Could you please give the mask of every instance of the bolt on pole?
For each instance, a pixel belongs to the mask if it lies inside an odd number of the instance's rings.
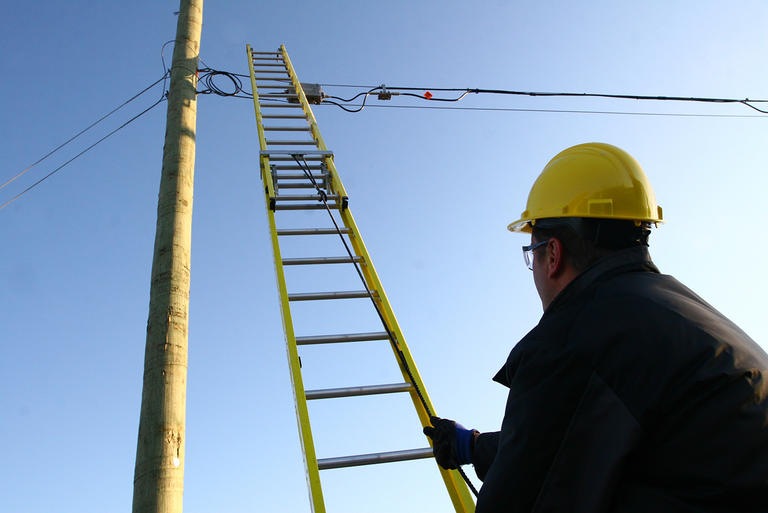
[[[181,0],[170,76],[165,141],[158,203],[156,232],[151,277],[141,408],[134,478],[133,513],[182,513],[185,448],[185,429],[190,273],[191,231],[195,153],[197,70],[202,22],[203,0]]]

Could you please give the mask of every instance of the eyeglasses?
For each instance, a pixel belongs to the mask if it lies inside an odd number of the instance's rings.
[[[545,240],[541,241],[534,244],[522,247],[523,254],[525,263],[529,270],[533,271],[534,251],[537,249],[544,246],[548,243],[550,239]]]

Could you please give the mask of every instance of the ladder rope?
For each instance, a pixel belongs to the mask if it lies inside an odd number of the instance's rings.
[[[347,253],[351,260],[357,274],[361,281],[366,293],[374,308],[390,341],[395,348],[399,359],[412,384],[419,399],[427,414],[430,418],[434,416],[416,380],[398,343],[378,305],[368,284],[358,264],[354,260],[354,256],[327,202],[327,194],[321,188],[312,174],[307,161],[302,154],[293,154],[292,156],[305,175],[318,192],[319,199],[323,204]],[[476,498],[478,491],[459,465],[457,470]]]

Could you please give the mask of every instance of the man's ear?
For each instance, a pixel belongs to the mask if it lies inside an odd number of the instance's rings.
[[[546,254],[546,260],[547,278],[556,278],[562,275],[566,269],[566,264],[564,254],[564,248],[562,242],[556,238],[551,238],[548,243]]]

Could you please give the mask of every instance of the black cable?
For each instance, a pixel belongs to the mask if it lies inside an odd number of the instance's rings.
[[[723,98],[701,97],[663,96],[619,94],[594,93],[544,92],[530,92],[490,89],[472,89],[467,92],[496,94],[550,97],[583,97],[640,100],[665,101],[688,102],[717,103],[739,103],[754,109],[762,113],[768,113],[768,111],[757,108],[751,103],[763,103],[768,102],[768,100],[733,99]]]
[[[725,98],[699,97],[693,97],[650,95],[617,94],[599,93],[548,92],[528,92],[511,90],[493,89],[467,89],[468,92],[477,93],[512,95],[552,97],[593,97],[619,99],[650,100],[661,101],[677,101],[696,102],[719,103],[768,102],[768,100],[731,99]]]
[[[206,86],[206,89],[198,91],[198,94],[210,94],[212,93],[221,96],[235,96],[243,92],[243,84],[239,77],[234,74],[209,68],[204,68],[197,71],[202,73],[199,77],[198,81]],[[231,92],[226,91],[217,85],[215,82],[215,77],[224,77],[228,79],[233,87],[233,91]]]
[[[446,101],[453,102],[461,100],[468,94],[489,94],[512,95],[536,97],[575,97],[621,99],[687,102],[720,103],[736,103],[744,105],[760,112],[768,114],[768,110],[758,108],[754,103],[768,103],[768,100],[762,99],[750,100],[749,98],[743,99],[700,97],[694,97],[651,95],[592,93],[552,92],[522,91],[499,89],[465,88],[433,88],[390,86],[385,90],[395,92],[404,91],[426,91],[459,92],[463,93],[457,98],[448,99],[431,97],[410,93],[398,93],[399,95],[410,96],[429,101]],[[320,84],[330,87],[369,87],[367,86],[355,86],[343,84]],[[337,97],[333,98],[343,101],[348,101]],[[351,112],[359,112],[359,110],[347,110]],[[356,99],[358,95],[349,101]]]
[[[552,113],[579,114],[622,115],[651,116],[668,117],[699,117],[722,118],[756,118],[766,119],[766,116],[750,115],[706,114],[678,113],[652,113],[621,111],[576,110],[558,109],[507,108],[497,107],[457,107],[437,106],[415,105],[377,105],[367,105],[368,108],[415,109],[449,110],[515,112]],[[349,112],[359,112],[358,110],[346,109],[345,107],[334,102],[324,102],[319,105],[327,104],[338,106]]]
[[[399,93],[399,95],[404,96],[408,96],[430,101],[456,102],[462,100],[466,95],[470,93],[470,91],[464,91],[461,95],[455,98],[443,98],[427,97],[424,95],[419,95],[411,93]]]
[[[206,88],[202,90],[197,91],[198,94],[214,94],[225,97],[232,97],[252,99],[254,94],[245,90],[240,79],[243,75],[214,69],[206,67],[198,70],[199,74],[198,82],[203,84]],[[233,89],[231,92],[223,89],[217,85],[215,81],[217,77],[224,77],[230,81]]]
[[[329,98],[336,99],[343,102],[351,102],[364,95],[367,95],[378,89],[381,89],[381,87],[375,87],[368,90],[369,91],[359,93],[351,98],[347,99],[335,96],[324,96],[324,98]]]
[[[377,86],[372,88],[365,92],[362,92],[349,99],[344,99],[339,97],[333,96],[323,96],[323,101],[325,101],[325,98],[330,98],[338,100],[344,102],[349,102],[353,101],[359,97],[363,96],[362,102],[358,109],[349,109],[342,105],[335,102],[330,101],[326,102],[337,106],[348,112],[354,113],[362,111],[366,105],[367,97],[375,91],[378,90],[384,90],[382,86]]]
[[[407,374],[422,405],[429,418],[434,416],[422,391],[416,381],[405,356],[400,347],[394,334],[390,329],[386,320],[375,300],[373,293],[367,283],[341,230],[327,202],[327,194],[320,187],[312,174],[306,159],[300,154],[291,155],[319,194],[319,199],[323,204],[336,230],[362,284],[382,324],[403,368]],[[457,470],[476,497],[479,493],[459,465]]]
[[[739,102],[759,112],[763,113],[768,114],[768,110],[763,110],[758,108],[750,103],[751,100],[746,100]],[[762,102],[765,100],[754,100],[754,102]]]
[[[1,210],[12,203],[69,164],[108,138],[157,106],[165,99],[165,95],[149,107],[124,123],[77,154],[34,183],[6,202],[0,205],[0,210]]]
[[[77,133],[73,136],[50,151],[8,180],[0,186],[0,191],[11,183],[25,174],[33,168],[44,161],[52,155],[97,125],[116,112],[148,91],[160,82],[165,80],[168,75],[167,69],[163,76],[130,98]],[[165,88],[161,99],[165,96]]]
[[[327,104],[334,105],[338,107],[347,112],[354,113],[360,112],[364,106],[365,105],[361,105],[359,109],[350,109],[345,106],[335,102],[331,101],[326,101],[324,98],[321,104]]]

